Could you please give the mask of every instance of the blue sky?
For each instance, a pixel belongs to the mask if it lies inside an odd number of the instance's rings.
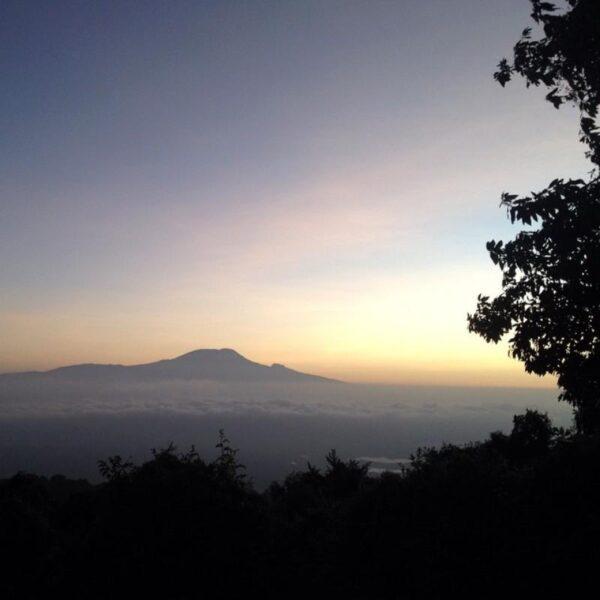
[[[199,347],[233,347],[253,358],[365,381],[517,385],[538,384],[506,357],[506,346],[490,347],[466,332],[465,315],[473,307],[477,292],[497,289],[498,277],[485,253],[485,240],[512,234],[498,203],[501,191],[526,192],[540,188],[556,176],[580,176],[590,168],[577,141],[577,120],[571,110],[555,111],[537,90],[527,90],[520,81],[503,90],[491,79],[496,62],[507,54],[530,18],[526,0],[372,0],[361,2],[4,2],[1,7],[0,180],[0,371],[48,367],[83,361],[134,363],[177,354]]]

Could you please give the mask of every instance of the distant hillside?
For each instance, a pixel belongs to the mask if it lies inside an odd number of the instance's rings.
[[[269,366],[250,361],[232,349],[199,349],[172,359],[167,359],[151,363],[129,366],[106,364],[81,364],[63,367],[43,372],[31,372],[0,375],[0,379],[20,380],[51,379],[55,381],[98,382],[140,382],[174,380],[208,380],[226,382],[334,382],[335,380],[299,372],[277,363]]]

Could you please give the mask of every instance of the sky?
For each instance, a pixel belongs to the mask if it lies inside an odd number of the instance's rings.
[[[8,0],[0,6],[0,372],[48,368],[80,362],[140,363],[178,355],[196,348],[232,347],[250,358],[353,381],[444,385],[553,386],[553,381],[523,374],[522,366],[507,356],[507,344],[492,346],[467,331],[466,314],[474,309],[478,292],[497,293],[501,278],[486,254],[485,241],[515,234],[498,205],[501,192],[525,193],[543,188],[553,177],[579,177],[591,170],[577,137],[577,116],[544,102],[542,92],[517,82],[503,89],[491,79],[495,67],[530,21],[527,0],[208,1],[26,2]]]

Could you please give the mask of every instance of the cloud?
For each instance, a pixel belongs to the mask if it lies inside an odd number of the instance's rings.
[[[222,383],[207,381],[192,382],[182,381],[141,384],[96,384],[68,382],[55,382],[45,379],[22,382],[0,379],[0,418],[44,416],[70,416],[90,414],[119,414],[160,412],[201,416],[219,414],[238,415],[339,416],[353,419],[378,418],[382,417],[399,420],[492,418],[498,421],[510,417],[522,407],[536,407],[556,413],[569,412],[565,406],[556,404],[555,395],[545,390],[503,390],[468,388],[442,388],[399,386],[377,386],[342,384],[334,385],[315,383],[282,384]],[[500,402],[503,397],[511,397],[512,403]],[[460,397],[463,402],[456,402],[455,397]]]

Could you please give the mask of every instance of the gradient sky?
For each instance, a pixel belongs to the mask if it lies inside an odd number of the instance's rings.
[[[466,330],[466,317],[479,291],[497,291],[500,279],[485,251],[485,241],[514,234],[498,205],[501,191],[526,192],[542,188],[555,176],[581,176],[590,169],[577,138],[577,120],[570,110],[557,111],[543,101],[541,90],[527,90],[520,81],[503,90],[491,78],[495,66],[530,20],[527,0],[467,0],[184,2],[147,2],[1,2],[0,13],[0,371],[45,368],[76,362],[142,362],[172,356],[200,347],[232,347],[251,358],[357,381],[485,385],[553,385],[522,373],[522,366],[507,358],[507,345],[489,346]]]

